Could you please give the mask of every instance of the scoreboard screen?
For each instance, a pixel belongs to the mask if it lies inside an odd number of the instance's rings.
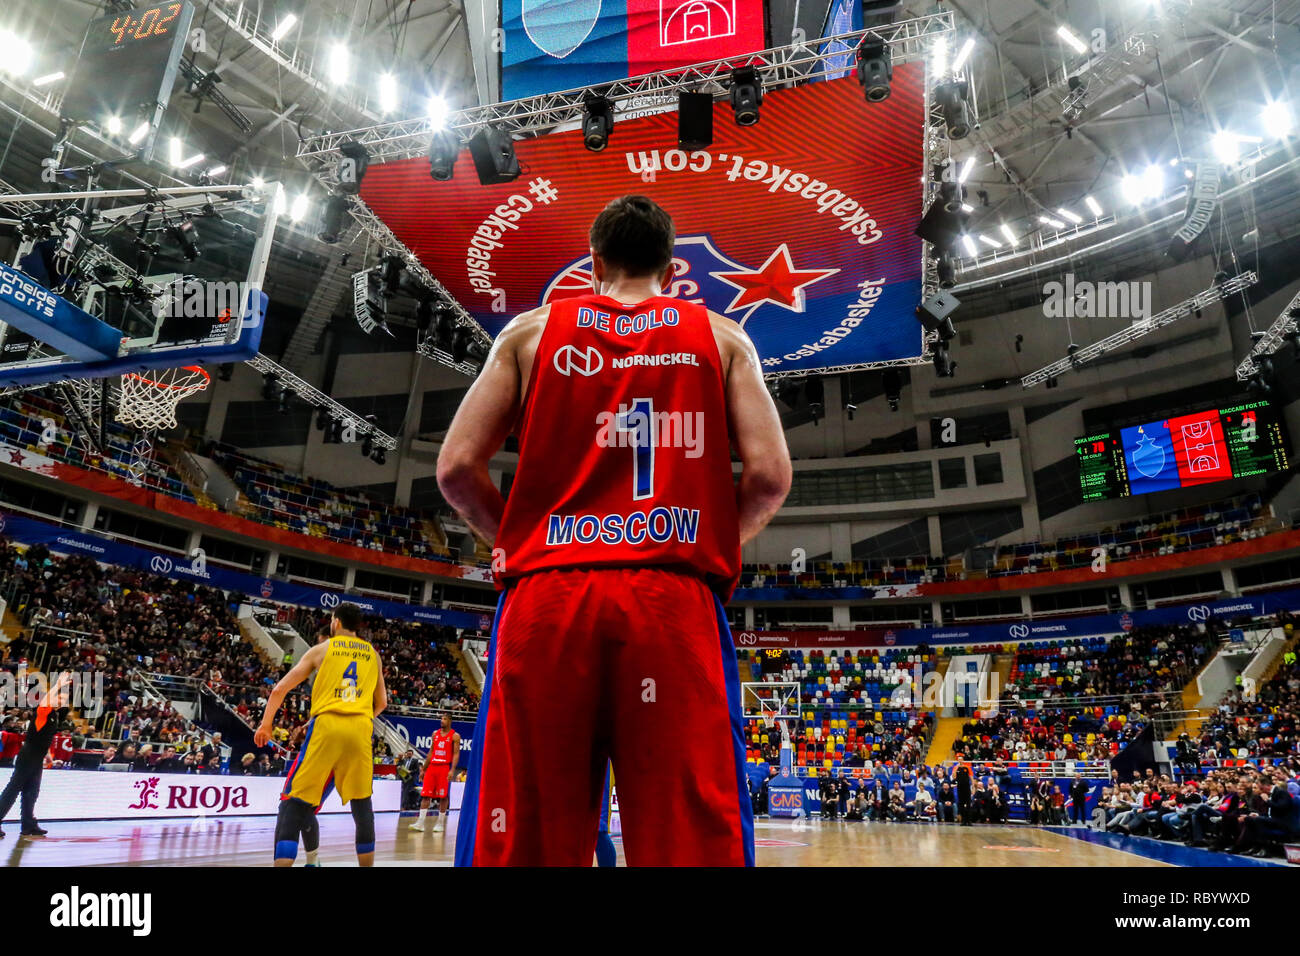
[[[1276,410],[1265,400],[1256,400],[1076,438],[1075,443],[1083,502],[1139,495],[1232,479],[1288,471],[1291,465],[1284,430]]]
[[[150,109],[147,118],[152,119],[152,109],[170,98],[193,15],[193,5],[185,0],[168,0],[162,2],[100,17],[89,24],[60,108],[62,118],[69,121],[103,123],[109,116],[118,116],[127,124],[134,123],[142,107]]]

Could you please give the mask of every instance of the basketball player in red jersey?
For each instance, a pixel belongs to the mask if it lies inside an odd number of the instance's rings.
[[[449,807],[450,782],[454,778],[460,750],[461,740],[459,734],[452,729],[450,715],[442,714],[440,729],[433,733],[429,752],[425,763],[421,807],[417,821],[410,826],[411,830],[422,831],[432,799],[439,799],[439,817],[434,826],[434,832],[444,830]]]
[[[625,858],[630,865],[753,865],[753,828],[746,783],[737,666],[723,607],[739,576],[741,545],[757,535],[779,508],[789,489],[792,471],[779,417],[764,385],[757,350],[737,324],[690,302],[662,295],[673,275],[674,228],[669,214],[644,196],[624,196],[599,213],[590,231],[594,294],[555,302],[519,316],[504,328],[448,431],[437,465],[441,492],[483,540],[495,543],[501,592],[457,838],[456,865],[592,865],[607,758],[617,779]],[[520,457],[508,504],[490,478],[488,461],[517,427]],[[731,466],[733,448],[742,463],[738,481]]]

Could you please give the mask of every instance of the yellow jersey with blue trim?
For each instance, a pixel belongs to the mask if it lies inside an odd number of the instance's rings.
[[[378,654],[370,643],[354,635],[339,635],[329,639],[312,688],[311,717],[326,713],[373,717],[375,690],[378,684],[380,663]]]

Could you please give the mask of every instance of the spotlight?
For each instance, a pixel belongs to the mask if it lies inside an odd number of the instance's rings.
[[[367,432],[361,444],[361,455],[366,458],[370,457],[374,448],[372,435],[368,432]]]
[[[983,207],[988,207],[990,204],[990,197],[988,191],[982,189],[977,191],[977,195]]]
[[[341,239],[349,224],[349,212],[351,208],[351,200],[345,195],[332,195],[322,207],[321,222],[318,237],[321,241],[330,244],[336,243]]]
[[[282,19],[276,25],[271,34],[272,41],[277,43],[286,36],[297,22],[297,16],[292,13],[286,13]]]
[[[430,175],[436,181],[450,181],[454,174],[454,167],[460,152],[460,146],[454,134],[448,131],[437,132],[432,138],[429,149]]]
[[[1078,54],[1084,54],[1088,52],[1088,46],[1080,39],[1065,25],[1060,25],[1058,29],[1057,33],[1060,38]]]
[[[444,351],[450,351],[454,335],[456,330],[455,313],[450,307],[444,305],[436,309],[434,331],[435,345]]]
[[[946,343],[956,337],[956,331],[951,316],[949,315],[942,318],[938,324],[938,333],[941,342]]]
[[[883,386],[886,399],[891,412],[897,412],[899,407],[902,383],[900,374],[896,368],[886,368],[883,373]]]
[[[370,459],[377,465],[382,466],[386,464],[386,453],[384,448],[380,447],[376,447]]]
[[[1045,383],[1045,387],[1049,389],[1053,389],[1058,387],[1058,381],[1053,375],[1047,378]]]
[[[805,386],[805,395],[808,401],[814,424],[818,423],[824,412],[824,381],[819,376],[807,379]]]
[[[418,303],[415,314],[418,331],[422,337],[428,333],[433,321],[434,315],[434,311],[432,303],[429,299],[423,299]]]
[[[398,255],[389,255],[382,260],[381,269],[382,295],[386,298],[391,298],[398,294],[401,285],[402,275],[405,268],[405,261]]]
[[[447,102],[440,96],[434,95],[429,97],[426,106],[426,112],[431,128],[435,130],[445,129],[450,111]]]
[[[927,331],[934,332],[939,332],[943,321],[960,305],[960,301],[948,291],[940,291],[923,301],[916,309],[915,316]]]
[[[874,39],[859,46],[856,71],[858,80],[864,91],[864,96],[868,102],[882,102],[891,95],[892,58],[888,45],[882,41]]]
[[[948,378],[953,377],[957,364],[951,357],[945,345],[941,344],[935,346],[933,357],[933,363],[937,376],[941,378]]]
[[[318,410],[315,420],[315,426],[318,431],[324,432],[329,424],[330,418],[326,408],[322,407]]]
[[[333,419],[327,432],[330,443],[341,444],[343,440],[343,434],[344,426],[342,421],[338,419]]]
[[[759,109],[763,95],[761,78],[758,76],[756,68],[749,66],[731,70],[730,98],[736,122],[740,126],[754,126],[759,120]]]
[[[520,168],[511,136],[504,130],[488,127],[482,129],[469,140],[469,147],[481,185],[491,185],[513,181],[520,175]]]
[[[1291,133],[1293,126],[1293,119],[1287,104],[1282,101],[1270,101],[1261,112],[1261,121],[1266,132],[1278,139],[1284,138]]]
[[[844,405],[844,410],[846,411],[848,420],[853,422],[855,412],[858,407],[854,404],[850,402]]]
[[[337,177],[339,181],[338,191],[351,195],[358,195],[361,190],[361,185],[368,168],[369,153],[360,143],[350,141],[338,147],[342,157],[337,164]]]
[[[278,399],[278,409],[281,414],[287,414],[290,408],[292,392],[286,387],[280,391]]]
[[[969,105],[967,101],[968,85],[965,81],[951,81],[934,88],[935,100],[943,114],[947,137],[951,140],[960,140],[968,137],[972,129]]]
[[[713,144],[713,99],[710,93],[680,91],[678,97],[678,136],[679,148],[689,151],[706,149]]]
[[[963,211],[964,202],[966,193],[965,188],[958,182],[942,182],[939,189],[939,198],[946,212],[955,214]]]
[[[584,144],[589,151],[598,152],[606,148],[613,129],[613,113],[611,100],[603,97],[591,96],[584,101],[583,136]]]
[[[938,280],[940,288],[947,289],[951,288],[956,284],[955,279],[956,272],[955,261],[947,252],[942,252],[938,258],[937,265]]]
[[[268,372],[264,377],[262,392],[263,399],[270,401],[276,400],[279,392],[278,383],[278,376]]]
[[[380,113],[387,114],[395,112],[399,104],[399,95],[396,77],[388,73],[380,75],[378,83],[379,88],[378,94]]]
[[[197,242],[198,236],[192,220],[187,214],[179,223],[173,225],[168,223],[167,230],[168,235],[178,246],[184,259],[188,261],[193,261],[200,257],[200,251]]]
[[[486,354],[481,345],[476,341],[472,330],[466,326],[460,326],[454,332],[450,351],[453,361],[459,364],[469,359],[479,362],[486,358]]]

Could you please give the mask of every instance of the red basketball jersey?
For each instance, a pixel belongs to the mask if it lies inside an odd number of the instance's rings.
[[[537,349],[519,425],[520,458],[497,539],[506,568],[496,576],[499,587],[529,572],[561,568],[668,566],[702,576],[727,599],[739,576],[740,544],[721,358],[704,306],[661,296],[628,307],[604,296],[589,295],[553,302]]]
[[[430,752],[430,763],[450,764],[452,760],[454,740],[454,730],[444,732],[440,729],[433,733]]]

